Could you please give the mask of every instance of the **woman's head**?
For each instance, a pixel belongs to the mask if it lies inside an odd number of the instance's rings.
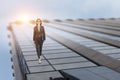
[[[36,21],[36,25],[42,25],[42,20],[41,19],[37,19]]]

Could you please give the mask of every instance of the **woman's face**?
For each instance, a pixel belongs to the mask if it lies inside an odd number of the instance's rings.
[[[36,24],[40,25],[38,24],[41,24],[41,22],[42,21],[38,20],[37,19]]]

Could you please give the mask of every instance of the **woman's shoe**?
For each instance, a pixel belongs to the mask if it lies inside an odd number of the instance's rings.
[[[39,65],[40,64],[42,63],[41,58],[41,56],[38,61]]]

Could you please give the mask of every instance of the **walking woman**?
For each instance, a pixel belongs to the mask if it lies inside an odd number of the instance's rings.
[[[42,50],[43,42],[45,41],[46,37],[45,33],[44,26],[42,26],[42,20],[38,19],[36,21],[36,26],[34,27],[33,40],[36,46],[36,48],[38,59],[38,61],[39,65],[42,61],[41,60]]]

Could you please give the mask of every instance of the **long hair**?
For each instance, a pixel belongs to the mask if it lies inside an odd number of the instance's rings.
[[[38,20],[40,23],[40,27],[42,24],[42,20],[41,19],[37,19],[36,22],[36,26],[38,26]]]

